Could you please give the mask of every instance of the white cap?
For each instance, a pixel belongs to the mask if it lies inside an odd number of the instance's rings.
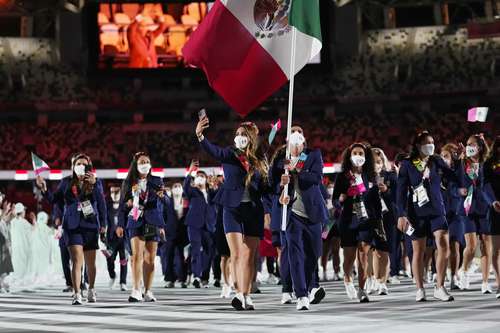
[[[37,215],[37,223],[42,223],[47,224],[49,216],[48,215],[48,214],[43,211],[40,211]]]
[[[14,211],[16,215],[17,214],[21,213],[25,211],[25,206],[21,203],[16,203],[14,207]]]

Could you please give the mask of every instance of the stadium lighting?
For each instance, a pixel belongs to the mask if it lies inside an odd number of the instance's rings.
[[[63,3],[63,7],[69,11],[76,13],[79,13],[83,7],[84,6],[85,0],[64,0]]]

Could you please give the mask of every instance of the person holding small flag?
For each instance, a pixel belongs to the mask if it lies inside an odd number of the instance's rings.
[[[94,287],[96,275],[96,268],[95,261],[98,248],[99,232],[106,226],[107,212],[102,183],[92,172],[92,162],[89,156],[79,153],[74,156],[71,161],[73,171],[71,176],[63,178],[54,192],[47,187],[46,181],[38,174],[36,178],[36,185],[41,191],[45,198],[63,212],[62,219],[63,236],[70,253],[72,265],[71,273],[74,293],[72,305],[82,305],[82,297],[80,290],[82,275],[82,267],[84,262],[87,269],[89,280],[89,288],[87,297],[88,303],[94,303],[98,299]]]

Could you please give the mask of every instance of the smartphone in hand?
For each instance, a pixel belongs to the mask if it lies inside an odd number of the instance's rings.
[[[203,119],[203,118],[207,117],[206,109],[202,108],[204,109],[199,110],[198,113],[199,120]]]

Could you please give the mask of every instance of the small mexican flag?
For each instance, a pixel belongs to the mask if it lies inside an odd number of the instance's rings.
[[[45,162],[39,157],[33,153],[31,153],[32,158],[33,168],[34,171],[36,176],[40,175],[42,172],[46,171],[50,171],[50,169],[46,162]]]
[[[282,86],[318,54],[322,47],[319,0],[217,0],[204,20],[192,34],[183,49],[183,53],[186,64],[203,69],[212,88],[241,116],[245,116],[257,107]],[[296,30],[295,69],[290,73],[293,28]]]
[[[271,124],[271,131],[269,135],[268,140],[269,145],[271,145],[274,140],[277,133],[281,128],[281,120],[279,119],[275,124]]]

